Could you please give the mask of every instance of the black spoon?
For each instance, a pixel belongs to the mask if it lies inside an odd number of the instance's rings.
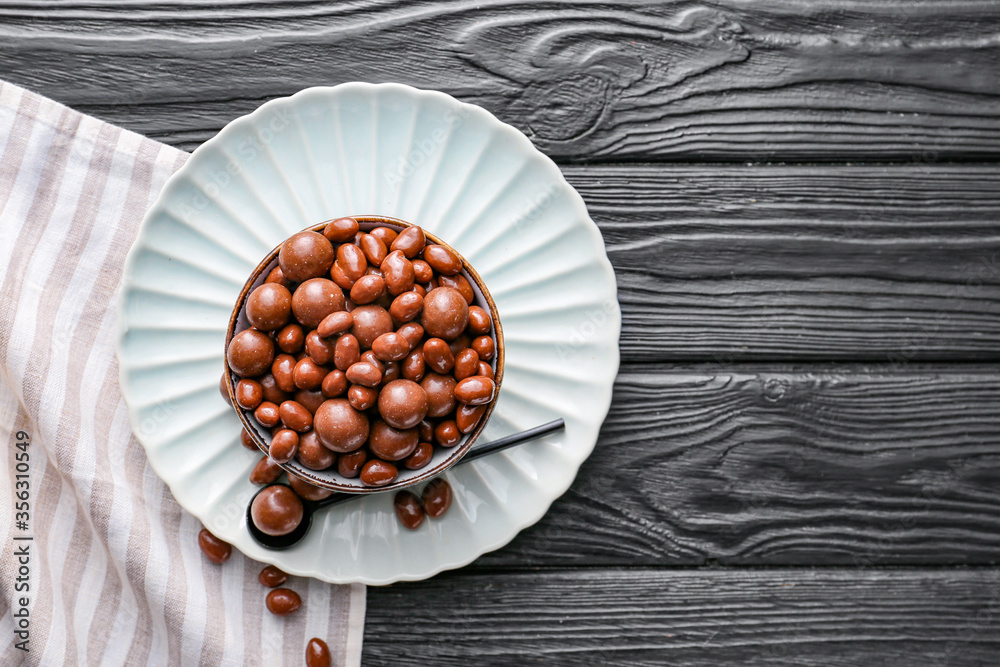
[[[303,515],[301,522],[293,531],[285,535],[274,536],[263,533],[254,524],[251,515],[252,498],[246,512],[247,527],[254,540],[263,547],[274,550],[282,550],[292,547],[303,539],[310,529],[313,515],[318,508],[364,497],[368,494],[359,494],[336,492],[323,500],[315,501],[302,499]],[[457,465],[461,465],[487,455],[525,443],[564,428],[564,419],[558,419],[551,422],[477,446],[473,447]],[[270,487],[266,486],[258,491],[256,495]],[[269,486],[287,486],[282,483]]]

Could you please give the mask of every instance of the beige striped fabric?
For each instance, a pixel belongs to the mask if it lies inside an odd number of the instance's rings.
[[[0,475],[0,530],[6,532],[0,572],[0,665],[302,665],[307,639],[317,636],[328,642],[336,665],[359,665],[366,593],[362,585],[336,586],[293,577],[288,585],[303,596],[304,608],[286,619],[273,616],[264,608],[265,589],[256,581],[261,565],[237,553],[221,567],[204,559],[197,545],[198,520],[181,509],[151,469],[131,430],[117,380],[114,298],[125,258],[142,216],[168,178],[186,159],[185,153],[81,114],[0,80],[0,439],[7,444],[8,475]],[[17,647],[24,636],[23,602],[28,602],[27,653]],[[28,495],[26,516],[14,505]]]

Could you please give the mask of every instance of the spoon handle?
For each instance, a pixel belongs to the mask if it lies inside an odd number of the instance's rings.
[[[498,439],[481,445],[474,446],[456,465],[462,465],[480,458],[530,441],[564,428],[565,423],[563,419],[558,419],[533,428],[507,436]],[[363,494],[358,494],[338,492],[322,500],[312,502],[315,508],[322,507],[364,497]]]

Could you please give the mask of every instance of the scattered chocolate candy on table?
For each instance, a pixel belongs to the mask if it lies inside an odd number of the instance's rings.
[[[231,545],[217,538],[206,529],[202,528],[198,535],[198,541],[200,549],[208,559],[214,563],[219,564],[223,563],[231,557],[232,551]]]
[[[267,484],[276,465],[294,460],[310,470],[336,469],[345,478],[359,478],[365,486],[378,487],[393,483],[401,469],[417,470],[429,463],[436,448],[452,448],[477,426],[497,392],[492,361],[496,355],[491,315],[478,304],[459,257],[447,247],[429,242],[420,227],[408,227],[399,232],[383,226],[364,233],[352,217],[330,221],[322,232],[302,231],[288,238],[278,250],[278,267],[246,298],[245,313],[251,327],[234,334],[227,349],[227,368],[238,379],[234,389],[237,404],[272,434],[269,459],[261,461],[252,481]]]

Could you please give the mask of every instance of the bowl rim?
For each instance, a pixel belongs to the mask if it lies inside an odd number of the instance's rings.
[[[442,474],[461,461],[482,433],[498,402],[504,371],[505,351],[502,326],[496,304],[483,279],[471,264],[456,249],[436,235],[421,228],[427,240],[449,249],[461,260],[464,274],[471,278],[488,306],[492,321],[492,335],[496,348],[494,360],[494,395],[473,430],[463,436],[466,440],[453,447],[446,458],[436,466],[417,471],[413,476],[381,486],[366,486],[357,478],[350,478],[355,484],[333,482],[315,474],[323,471],[312,470],[292,461],[285,463],[273,462],[285,472],[322,488],[339,492],[359,495],[401,490],[430,480]],[[226,384],[230,402],[242,425],[263,455],[269,457],[269,448],[255,421],[250,418],[252,411],[243,409],[236,403],[235,386],[240,379],[228,367],[227,354],[230,343],[235,334],[240,315],[245,308],[246,300],[264,271],[269,270],[283,244],[284,240],[270,251],[254,269],[241,289],[228,322],[223,357],[224,371],[228,380]],[[352,218],[361,225],[384,226],[400,228],[421,227],[416,223],[378,214],[340,216],[309,226],[299,231],[313,231],[321,233],[331,222],[347,217]]]

